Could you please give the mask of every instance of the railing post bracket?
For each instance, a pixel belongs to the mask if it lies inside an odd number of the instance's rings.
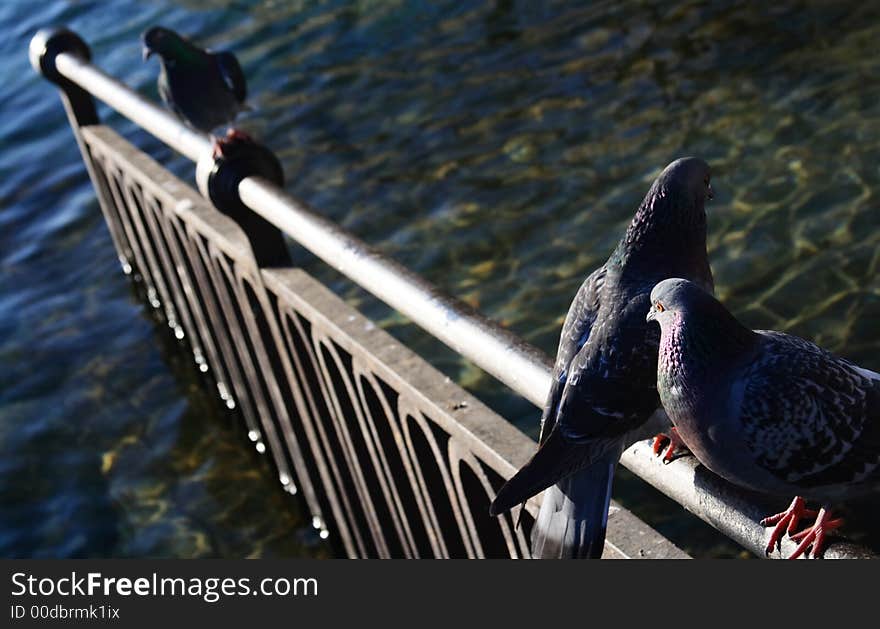
[[[240,182],[247,177],[256,176],[266,179],[279,187],[284,186],[283,170],[276,156],[268,148],[251,140],[235,139],[224,144],[222,155],[216,156],[213,150],[203,153],[197,164],[196,181],[201,194],[210,200],[216,208],[236,221],[248,236],[259,267],[280,266],[291,266],[290,254],[281,231],[245,205],[241,200],[238,189]]]
[[[91,53],[87,44],[75,33],[63,27],[58,28],[45,28],[38,31],[31,40],[29,47],[29,57],[32,67],[50,81],[60,86],[73,85],[70,81],[62,76],[58,71],[55,65],[55,60],[58,54],[65,52],[76,54],[88,61],[91,61]]]
[[[81,57],[88,62],[91,58],[91,53],[87,44],[75,33],[63,27],[57,28],[44,28],[37,32],[31,40],[29,47],[29,59],[34,70],[56,85],[64,94],[68,112],[77,126],[95,124],[99,122],[93,98],[88,92],[62,75],[56,67],[56,57],[62,53],[70,53]]]

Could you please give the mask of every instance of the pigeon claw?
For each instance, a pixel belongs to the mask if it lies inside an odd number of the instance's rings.
[[[677,457],[688,453],[689,451],[683,440],[679,436],[676,428],[672,427],[668,433],[659,433],[653,438],[652,445],[652,449],[655,456],[660,456],[664,449],[666,450],[662,460],[664,464],[668,464]]]
[[[212,154],[215,160],[227,156],[225,150],[240,142],[254,143],[253,138],[245,132],[231,127],[223,138],[214,138],[214,142],[212,148]]]
[[[826,537],[828,533],[840,528],[844,523],[844,518],[839,518],[831,519],[830,511],[823,507],[819,511],[814,524],[810,527],[790,537],[795,541],[801,542],[789,558],[790,559],[795,559],[804,553],[807,558],[812,553],[813,558],[818,558],[824,553]]]
[[[838,528],[843,520],[828,521],[825,508],[817,512],[806,508],[806,503],[803,497],[796,496],[788,508],[784,511],[765,518],[759,522],[763,527],[774,526],[765,552],[769,556],[780,543],[783,534],[787,532],[791,538],[802,543],[789,558],[797,558],[814,542],[821,531],[816,530],[811,538],[810,533],[816,526],[825,525],[825,532],[833,529],[826,528],[834,522],[833,528]],[[814,527],[795,534],[801,519],[817,517]],[[818,549],[814,545],[813,554],[814,558],[821,552],[821,542]],[[825,536],[823,532],[819,541],[823,542]],[[810,537],[809,542],[805,541],[806,537]]]
[[[254,139],[250,135],[245,132],[235,128],[231,128],[227,130],[225,141],[230,142],[237,142],[241,141],[254,143]]]

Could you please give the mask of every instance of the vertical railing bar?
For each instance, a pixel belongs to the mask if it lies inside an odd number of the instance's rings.
[[[411,424],[415,424],[418,429],[422,430],[418,418],[420,414],[418,407],[413,405],[401,395],[398,399],[398,415],[400,419],[403,436],[402,449],[412,461],[411,468],[413,472],[412,477],[416,483],[413,489],[418,501],[425,523],[425,527],[437,558],[446,558],[450,557],[446,541],[441,530],[437,514],[433,506],[425,477],[422,471],[423,467],[418,464],[411,428]],[[407,420],[411,418],[412,422]]]
[[[353,356],[353,374],[353,378],[364,413],[364,421],[361,425],[361,430],[379,480],[381,489],[392,518],[393,524],[405,553],[410,554],[415,553],[415,545],[395,481],[390,471],[385,450],[378,435],[369,407],[362,381],[366,380],[379,401],[386,420],[391,423],[390,409],[384,393],[375,381],[375,375],[370,371],[360,368],[358,359]]]
[[[158,292],[157,283],[147,259],[146,250],[149,244],[142,241],[138,236],[136,225],[136,218],[132,215],[132,211],[124,199],[122,192],[123,185],[121,181],[122,171],[111,159],[108,155],[100,154],[96,156],[101,163],[103,172],[106,176],[111,197],[116,208],[133,255],[135,277],[140,276],[149,299],[156,300]],[[157,304],[151,302],[150,307],[157,308]]]
[[[255,295],[262,290],[262,284],[254,284],[260,279],[245,278],[240,265],[235,265],[230,282],[230,286],[239,305],[239,312],[247,333],[248,339],[253,349],[253,357],[248,356],[253,364],[254,360],[253,388],[257,388],[261,397],[265,402],[266,411],[261,411],[262,422],[267,439],[279,472],[285,475],[289,483],[295,481],[280,438],[273,421],[273,416],[279,423],[279,429],[286,410],[280,400],[280,394],[276,395],[275,376],[270,364],[267,363],[268,356],[252,309],[243,282],[250,282]]]
[[[191,233],[187,228],[187,244],[194,248],[195,253],[190,255],[194,269],[201,279],[196,284],[204,302],[210,303],[207,309],[214,329],[218,331],[216,338],[219,342],[221,351],[224,356],[230,378],[228,394],[231,398],[234,406],[239,405],[249,431],[249,437],[260,436],[259,423],[256,418],[256,413],[238,362],[238,354],[230,343],[232,332],[220,300],[220,287],[211,255],[199,233]],[[230,400],[224,400],[228,407]]]
[[[459,443],[451,437],[447,444],[447,455],[452,483],[456,497],[461,508],[464,525],[463,536],[468,536],[471,542],[475,558],[486,558],[470,507],[466,497],[461,476],[461,467],[464,455],[460,451]]]
[[[133,253],[132,248],[124,232],[119,214],[119,210],[114,203],[107,174],[95,157],[92,148],[83,137],[82,144],[84,161],[91,179],[103,214],[121,265],[125,274],[130,274],[133,270]]]
[[[341,468],[333,455],[333,448],[328,433],[333,426],[325,426],[323,422],[317,421],[316,425],[327,455],[327,459],[335,478],[341,505],[347,514],[347,520],[351,525],[347,527],[353,544],[356,548],[356,556],[366,557],[366,547],[361,536],[355,517],[355,512],[350,498],[346,490],[346,485]],[[334,410],[330,401],[329,392],[330,385],[327,381],[326,376],[321,367],[320,358],[320,347],[316,345],[314,337],[303,336],[304,345],[308,347],[309,357],[315,375],[315,379],[321,391],[321,397],[325,402],[325,407],[332,423],[335,419]],[[340,442],[340,447],[344,447]]]
[[[350,469],[364,506],[367,519],[370,524],[377,549],[381,557],[388,557],[389,553],[386,540],[373,503],[371,491],[362,471],[368,462],[363,462],[359,460],[352,437],[353,430],[349,429],[351,419],[355,420],[359,426],[363,426],[363,415],[365,411],[360,405],[356,390],[352,385],[354,375],[347,372],[339,355],[337,347],[328,338],[325,347],[333,360],[355,414],[355,418],[346,417],[342,411],[339,395],[334,395],[333,402],[337,412],[338,431],[342,442],[349,455],[346,462]],[[327,377],[327,382],[332,382],[324,360],[323,353],[319,352],[319,361]],[[373,466],[377,473],[377,477],[381,478],[381,472]],[[356,359],[352,355],[352,368]]]
[[[344,453],[343,459],[351,478],[366,520],[370,528],[371,535],[379,553],[383,553],[384,541],[379,540],[375,530],[376,526],[375,514],[369,499],[369,491],[357,464],[358,459],[350,440],[345,423],[346,419],[342,411],[334,385],[321,347],[326,347],[328,352],[333,352],[332,344],[328,337],[322,336],[313,326],[312,331],[312,344],[316,349],[315,354],[319,369],[323,398],[328,401],[328,410],[331,415],[338,441]],[[339,375],[343,378],[343,370],[337,356],[332,356]]]
[[[187,277],[188,294],[199,325],[203,331],[205,346],[210,348],[209,367],[213,372],[212,376],[219,391],[224,390],[230,394],[234,391],[233,376],[228,363],[228,359],[220,346],[221,340],[217,338],[222,330],[212,323],[211,305],[205,289],[201,288],[202,283],[199,269],[198,252],[191,250],[193,246],[189,239],[185,222],[175,215],[169,218],[168,225],[173,254],[184,264],[180,271]]]
[[[160,245],[157,249],[159,261],[164,270],[165,283],[170,287],[170,294],[177,316],[178,327],[182,330],[188,344],[195,355],[204,355],[203,341],[191,315],[185,289],[180,279],[176,263],[174,262],[170,244],[164,230],[160,224],[164,219],[165,213],[154,196],[148,193],[135,182],[131,182],[135,188],[130,194],[135,195],[139,190],[142,210],[148,229],[152,236],[152,240]]]
[[[160,304],[165,313],[166,322],[171,324],[176,323],[177,315],[177,310],[162,267],[158,260],[160,246],[156,243],[147,222],[147,210],[139,203],[131,189],[134,184],[126,173],[125,169],[117,165],[117,170],[120,174],[120,182],[119,186],[123,201],[128,209],[133,225],[142,248],[152,281],[154,290],[158,293]]]
[[[254,296],[263,315],[270,338],[264,343],[257,322],[251,319],[254,328],[252,332],[259,340],[266,356],[261,356],[262,370],[272,374],[271,383],[267,383],[273,403],[276,409],[276,415],[281,433],[279,437],[290,452],[290,456],[300,488],[313,515],[321,516],[321,509],[304,458],[304,451],[292,427],[291,409],[287,408],[282,390],[281,376],[287,378],[290,371],[287,365],[287,359],[278,332],[279,322],[275,311],[270,302],[267,289],[262,281],[262,275],[258,275],[259,283],[257,288],[256,280],[252,278],[245,280],[243,276],[240,281],[252,282]],[[275,344],[273,351],[279,363],[280,373],[275,374],[275,369],[267,349],[270,344]],[[294,407],[298,407],[294,396]],[[287,390],[291,388],[289,384]]]
[[[255,423],[254,427],[262,436],[264,423],[261,418],[267,416],[268,406],[256,378],[256,370],[247,347],[248,340],[235,306],[233,290],[234,276],[227,271],[226,255],[217,248],[215,243],[208,241],[207,246],[207,266],[212,277],[212,285],[215,289],[219,307],[232,341],[231,347],[236,364],[242,377],[241,386],[252,406],[253,418]]]
[[[309,439],[309,444],[318,469],[321,480],[328,497],[334,522],[339,530],[348,555],[352,557],[358,556],[353,535],[345,518],[345,513],[351,510],[336,462],[332,456],[332,450],[321,419],[321,415],[308,382],[306,372],[292,336],[294,332],[299,338],[311,366],[310,370],[320,388],[321,379],[314,356],[310,338],[302,328],[295,311],[282,309],[279,302],[280,319],[285,337],[286,347],[292,361],[294,381],[302,395],[304,405],[308,404],[308,410],[300,413],[304,421],[303,425]],[[295,332],[290,329],[290,322],[295,328]],[[310,416],[314,421],[307,421]]]
[[[211,331],[206,322],[201,302],[195,289],[189,261],[182,254],[178,240],[181,236],[174,223],[179,220],[178,216],[154,197],[151,201],[151,208],[155,214],[154,219],[167,244],[169,260],[177,276],[178,286],[187,305],[189,324],[193,329],[192,333],[199,342],[200,354],[193,354],[200,371],[213,370],[212,377],[222,383],[229,380],[216,348]]]
[[[469,557],[475,557],[475,550],[469,533],[464,520],[464,515],[456,493],[449,462],[442,451],[431,427],[432,421],[421,411],[413,418],[419,426],[429,445],[442,478],[445,490],[458,528],[458,532],[463,542],[465,550]]]

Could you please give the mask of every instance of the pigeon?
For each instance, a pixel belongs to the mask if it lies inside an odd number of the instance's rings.
[[[690,156],[672,162],[656,178],[619,243],[607,261],[586,278],[572,302],[563,326],[549,392],[542,416],[538,453],[498,491],[489,511],[495,517],[549,487],[532,532],[532,557],[593,558],[602,556],[613,475],[630,432],[644,424],[659,406],[656,384],[656,366],[659,332],[643,320],[652,287],[673,272],[692,279],[712,291],[713,280],[707,256],[705,201],[712,198],[709,164]]]
[[[161,67],[158,83],[158,91],[164,103],[190,127],[211,134],[216,128],[233,122],[240,111],[246,108],[245,103],[247,92],[245,76],[234,54],[230,52],[212,52],[201,49],[172,30],[157,26],[149,29],[142,35],[144,61],[154,54],[159,56]],[[224,145],[230,142],[251,140],[248,135],[237,129],[230,129],[224,139],[215,139],[214,156],[222,155]]]
[[[661,330],[657,378],[661,402],[683,441],[705,467],[734,484],[771,495],[796,495],[788,509],[761,521],[764,526],[774,526],[767,549],[769,555],[785,530],[800,543],[790,558],[822,554],[827,534],[843,525],[843,520],[831,518],[830,502],[855,497],[880,487],[880,375],[836,356],[806,340],[780,332],[748,329],[736,320],[718,300],[687,279],[666,279],[653,288],[647,320],[658,322]],[[814,525],[795,534],[800,518],[816,517]],[[819,512],[806,509],[807,498],[821,503]]]

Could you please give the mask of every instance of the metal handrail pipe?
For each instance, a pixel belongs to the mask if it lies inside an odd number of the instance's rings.
[[[550,384],[549,360],[544,353],[461,302],[442,293],[430,283],[400,264],[386,257],[332,222],[318,215],[268,181],[258,177],[247,177],[239,183],[239,193],[243,203],[344,275],[396,310],[404,314],[432,335],[536,405],[542,406]]]
[[[440,340],[537,405],[542,405],[548,389],[550,374],[545,355],[512,333],[473,311],[461,302],[445,295],[435,287],[401,265],[387,258],[329,221],[308,210],[273,184],[256,177],[248,177],[241,182],[239,189],[243,202],[326,262],[386,303],[404,314]],[[60,53],[56,59],[56,69],[63,75],[195,163],[211,156],[212,141],[208,135],[185,126],[174,115],[146,99],[79,56],[71,53]]]
[[[173,114],[145,98],[121,82],[105,73],[85,59],[73,53],[59,53],[56,58],[56,67],[59,73],[80,86],[124,116],[191,160],[197,162],[202,155],[212,150],[212,141],[209,135],[190,128],[183,124]]]

